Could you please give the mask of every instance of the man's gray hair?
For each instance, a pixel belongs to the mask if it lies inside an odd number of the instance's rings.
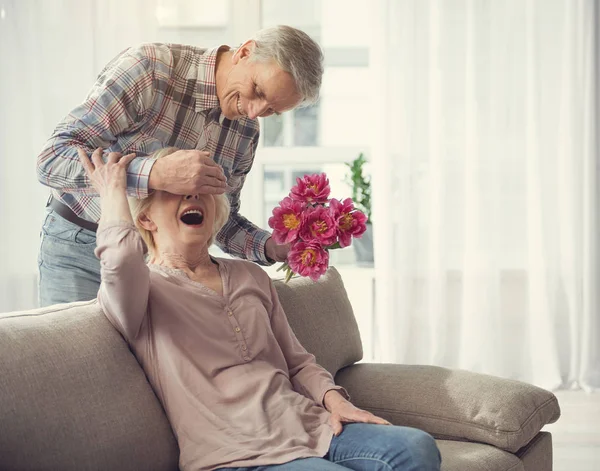
[[[252,55],[253,60],[274,60],[281,69],[292,75],[298,91],[302,97],[301,106],[315,103],[318,99],[324,70],[323,65],[323,54],[319,45],[304,32],[289,26],[281,25],[258,31],[252,38],[256,45]]]

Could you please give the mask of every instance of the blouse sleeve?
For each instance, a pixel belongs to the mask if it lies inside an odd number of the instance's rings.
[[[339,391],[348,400],[349,396],[344,388],[336,385],[333,378],[329,372],[316,363],[315,357],[304,348],[295,335],[289,324],[280,302],[273,283],[269,280],[271,289],[272,309],[270,314],[272,330],[285,356],[292,384],[295,390],[320,405],[324,405],[324,397],[327,391],[334,389]]]
[[[137,337],[147,314],[150,280],[150,273],[144,259],[145,246],[141,236],[133,224],[121,222],[107,225],[100,228],[97,234],[97,247],[94,254],[100,259],[101,271],[101,283],[98,295],[99,302],[106,316],[116,329],[128,340],[132,340]]]

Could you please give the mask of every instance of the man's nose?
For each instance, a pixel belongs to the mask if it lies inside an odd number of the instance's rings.
[[[193,199],[195,200],[199,200],[200,196],[201,195],[198,194],[194,195],[187,195],[185,196],[185,200],[189,200]]]
[[[269,105],[267,101],[263,99],[264,100],[252,100],[249,104],[248,117],[252,119],[256,118],[262,114],[267,110]]]

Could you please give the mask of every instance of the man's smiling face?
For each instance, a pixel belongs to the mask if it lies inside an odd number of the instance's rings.
[[[254,45],[254,41],[248,41],[225,60],[231,60],[229,71],[222,77],[221,84],[217,83],[217,92],[222,112],[229,119],[235,119],[246,116],[252,119],[269,116],[275,113],[279,114],[292,109],[299,105],[302,99],[298,92],[292,75],[282,70],[274,61],[251,60],[251,56]]]

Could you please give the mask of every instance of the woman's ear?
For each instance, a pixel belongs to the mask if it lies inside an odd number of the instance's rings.
[[[156,231],[157,227],[155,223],[151,220],[149,216],[145,212],[138,215],[138,223],[145,229],[150,232]]]

